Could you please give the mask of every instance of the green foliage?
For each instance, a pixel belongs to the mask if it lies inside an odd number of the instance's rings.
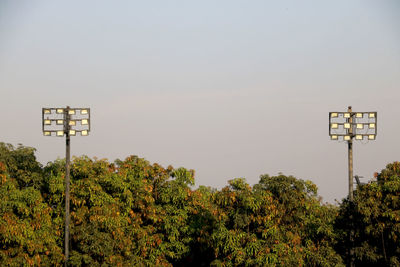
[[[33,149],[20,146],[15,150],[11,145],[0,144],[0,252],[0,261],[3,266],[25,266],[29,265],[54,266],[61,265],[63,260],[62,249],[58,245],[59,227],[53,224],[52,218],[53,210],[44,200],[40,190],[41,186],[40,182],[42,181],[40,164],[36,162]]]
[[[175,169],[170,166],[166,169],[157,164],[152,165],[147,161],[132,155],[124,161],[119,160],[115,163],[109,163],[105,160],[93,160],[86,157],[74,158],[71,170],[71,218],[72,222],[71,231],[72,248],[70,263],[74,266],[99,265],[167,265],[186,254],[189,249],[188,244],[191,239],[187,222],[189,209],[187,200],[191,191],[189,185],[193,184],[193,172],[183,168]],[[59,162],[46,166],[46,172],[49,177],[47,187],[52,193],[48,201],[57,206],[57,210],[62,214],[63,204],[63,193],[61,185],[64,169],[59,167]]]
[[[400,203],[400,162],[395,162],[389,165],[377,175],[377,180],[369,183],[358,188],[355,193],[354,204],[346,200],[341,206],[339,215],[336,223],[336,227],[341,234],[338,246],[338,250],[343,256],[347,262],[350,260],[349,249],[342,249],[354,247],[354,256],[356,265],[365,266],[399,266],[400,264]]]
[[[33,186],[38,189],[41,184],[42,172],[42,168],[41,164],[37,162],[34,154],[35,148],[25,147],[20,144],[15,149],[11,144],[7,144],[0,142],[0,161],[5,165],[6,171],[10,176],[12,178],[16,180],[20,188],[24,187]]]
[[[321,203],[316,186],[311,182],[280,174],[276,176],[262,175],[256,185],[250,186],[244,178],[233,179],[221,191],[203,185],[194,190],[194,171],[183,168],[164,167],[133,155],[111,163],[104,159],[92,159],[85,156],[72,159],[71,174],[71,231],[70,266],[291,266],[343,266],[343,262],[349,263],[349,248],[353,246],[356,266],[398,266],[400,255],[399,243],[400,229],[400,162],[391,163],[377,176],[377,180],[361,187],[356,190],[354,204],[345,200],[339,207]],[[0,143],[0,262],[2,266],[60,266],[64,264],[64,246],[65,160],[56,160],[43,167],[36,160],[33,148]]]
[[[217,266],[234,266],[238,265],[251,266],[341,266],[341,258],[333,249],[335,238],[333,227],[333,221],[336,209],[332,206],[326,205],[321,205],[316,196],[316,186],[310,182],[306,182],[282,175],[274,177],[262,175],[259,183],[252,188],[242,178],[231,180],[229,186],[214,194],[214,200],[220,209],[219,213],[220,217],[212,234],[213,246],[216,258],[211,264]]]

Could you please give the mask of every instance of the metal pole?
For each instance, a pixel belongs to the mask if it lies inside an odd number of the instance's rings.
[[[350,128],[348,129],[348,133],[350,136],[350,140],[348,140],[348,172],[349,178],[348,176],[349,182],[349,197],[350,205],[354,204],[353,203],[353,142],[352,144],[353,136],[353,120],[352,107],[350,106],[348,107],[348,111],[350,114],[350,118],[347,120],[350,124]],[[349,265],[350,267],[354,267],[354,251],[353,246],[354,238],[353,240],[354,234],[353,226],[350,232],[350,246],[349,255],[350,260]],[[350,218],[351,222],[353,217],[351,213]]]
[[[349,189],[349,199],[352,203],[353,199],[353,145],[352,141],[353,137],[353,124],[352,126],[353,119],[352,108],[350,105],[348,108],[348,112],[350,113],[350,117],[348,120],[348,121],[350,124],[350,130],[349,128],[348,133],[350,136],[350,140],[348,140],[348,169]]]
[[[64,126],[66,137],[66,167],[65,186],[66,184],[65,191],[65,262],[64,266],[66,267],[68,266],[69,252],[69,236],[70,214],[70,146],[69,123],[69,106],[67,106],[64,116],[65,116],[65,128]]]
[[[356,175],[353,177],[355,177],[358,187],[362,186],[361,185],[360,179],[358,179],[363,177]]]

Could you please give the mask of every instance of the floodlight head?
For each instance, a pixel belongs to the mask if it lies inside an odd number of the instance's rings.
[[[337,118],[338,117],[338,113],[336,112],[332,112],[331,114],[331,118]]]
[[[344,128],[346,129],[350,129],[351,125],[350,123],[344,123]]]
[[[355,136],[356,140],[363,140],[363,136],[361,135],[357,135]]]
[[[347,141],[351,140],[351,136],[349,135],[345,135],[344,138],[345,141]]]
[[[371,134],[372,135],[368,135],[368,139],[371,140],[375,140],[375,135]]]
[[[369,126],[370,129],[375,129],[375,123],[370,123]]]
[[[371,118],[375,118],[375,113],[371,112],[372,113],[369,113],[368,117]]]
[[[331,126],[332,129],[338,129],[338,123],[332,123]]]
[[[338,140],[338,135],[331,135],[331,140]]]
[[[356,113],[356,118],[363,118],[363,113]]]
[[[344,118],[350,118],[351,116],[352,115],[348,112],[347,112],[345,113],[344,114]]]
[[[357,124],[356,128],[359,129],[363,129],[364,127],[365,126],[361,123],[357,123]]]
[[[79,132],[81,136],[88,136],[90,129],[90,108],[71,108],[68,106],[63,108],[42,108],[42,131],[44,136],[55,136],[59,137],[70,136],[77,136]]]

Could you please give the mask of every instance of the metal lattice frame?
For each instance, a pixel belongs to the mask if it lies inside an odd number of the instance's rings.
[[[370,140],[375,140],[377,133],[377,112],[329,112],[329,135],[332,140],[339,140],[348,141],[354,138],[361,141],[365,139]]]
[[[90,108],[68,108],[42,108],[42,127],[43,135],[47,136],[51,136],[64,137],[67,133],[71,136],[75,136],[79,132],[81,136],[85,136],[89,135],[90,129]]]

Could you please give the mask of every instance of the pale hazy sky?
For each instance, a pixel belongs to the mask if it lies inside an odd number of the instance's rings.
[[[354,111],[378,111],[378,140],[364,144],[356,142],[354,146],[354,173],[369,178],[387,164],[400,159],[400,0],[272,1],[210,1],[14,1],[0,0],[0,141],[15,144],[20,143],[37,148],[37,157],[43,164],[65,155],[65,141],[61,138],[43,136],[41,130],[41,107],[91,107],[92,131],[89,137],[72,137],[72,154],[116,160],[133,154],[166,165],[196,169],[196,184],[221,188],[232,178],[245,177],[250,184],[258,183],[260,174],[276,175],[280,172],[316,182],[325,201],[339,200],[347,194],[347,148],[345,143],[330,141],[328,134],[328,111],[344,111],[351,104]]]

